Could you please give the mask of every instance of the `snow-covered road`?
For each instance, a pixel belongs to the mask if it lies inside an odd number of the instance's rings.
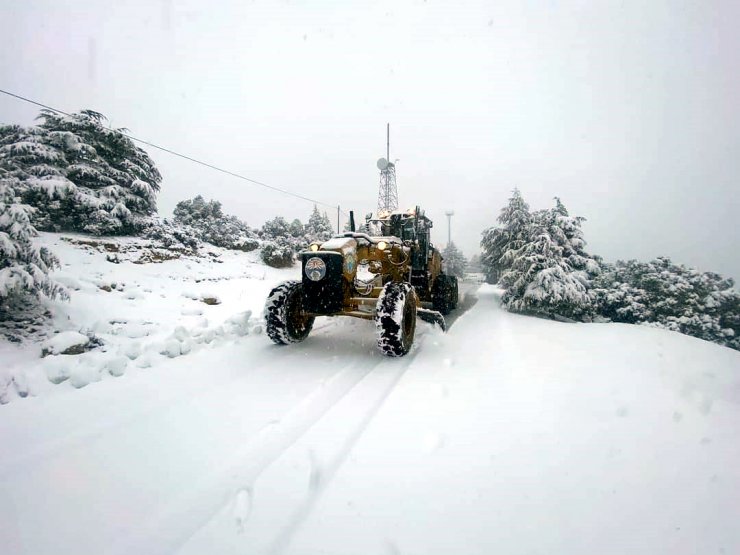
[[[625,325],[566,324],[504,313],[498,306],[498,291],[485,285],[447,334],[421,323],[413,352],[403,359],[386,359],[377,352],[371,324],[347,319],[320,319],[306,342],[285,348],[272,345],[263,334],[164,361],[148,372],[134,372],[61,395],[19,401],[0,408],[0,552],[12,554],[225,553],[495,553],[740,553],[740,533],[734,523],[740,510],[740,353],[675,333]]]

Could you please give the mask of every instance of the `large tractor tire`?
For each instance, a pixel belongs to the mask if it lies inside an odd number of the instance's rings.
[[[414,339],[416,324],[417,297],[415,290],[410,284],[392,282],[385,285],[377,301],[375,320],[378,346],[382,353],[387,356],[398,357],[406,355],[411,348]]]
[[[458,280],[457,276],[449,276],[450,284],[450,297],[451,309],[453,310],[457,308],[459,301],[459,293]]]
[[[302,283],[298,281],[286,281],[274,288],[269,294],[265,305],[264,314],[267,334],[274,343],[285,345],[302,341],[308,336],[312,328],[315,318],[304,314],[302,307]]]
[[[437,278],[433,286],[432,293],[432,299],[433,309],[444,315],[448,315],[457,305],[457,279],[453,276],[448,276],[441,273]]]

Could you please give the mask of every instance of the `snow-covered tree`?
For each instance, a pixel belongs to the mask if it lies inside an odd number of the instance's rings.
[[[520,234],[521,242],[509,245],[499,259],[503,271],[500,282],[506,290],[502,300],[505,306],[511,310],[538,313],[575,319],[589,318],[593,311],[591,294],[592,278],[599,273],[598,263],[584,251],[585,242],[580,228],[583,218],[570,216],[561,201],[556,198],[556,206],[552,209],[539,210],[531,215],[524,235]]]
[[[44,108],[39,117],[41,123],[36,127],[0,126],[0,168],[4,169],[23,202],[35,208],[32,221],[39,229],[82,231],[97,234],[121,234],[134,233],[144,225],[147,217],[156,212],[156,197],[162,178],[150,157],[119,129],[111,129],[105,126],[106,118],[102,115],[89,109],[67,117]]]
[[[263,259],[267,264],[277,267],[284,267],[292,265],[295,259],[295,255],[306,248],[313,242],[323,242],[332,236],[331,224],[327,215],[319,212],[315,204],[306,226],[302,225],[297,218],[290,223],[281,215],[265,222],[260,232],[260,236],[264,241],[261,254]]]
[[[36,235],[36,231],[31,222],[32,207],[18,202],[12,179],[8,179],[7,174],[0,170],[0,319],[12,311],[14,301],[29,297],[69,298],[66,289],[51,278],[48,273],[59,264],[57,258],[47,249],[34,244],[33,239]]]
[[[286,238],[292,236],[291,232],[290,225],[283,216],[278,216],[270,220],[266,221],[262,228],[262,232],[261,234],[263,238],[268,239]]]
[[[333,233],[333,227],[325,211],[322,215],[315,204],[313,210],[305,227],[306,235],[310,242],[317,241],[325,241],[332,237]]]
[[[497,283],[508,266],[502,258],[507,251],[519,249],[528,240],[530,224],[532,217],[529,211],[529,206],[524,200],[519,190],[515,188],[512,195],[507,204],[502,210],[497,220],[499,224],[484,231],[481,243],[482,253],[481,261],[486,275],[486,280],[490,283]]]
[[[457,248],[453,241],[442,251],[443,262],[446,273],[452,275],[463,278],[467,264],[467,260],[461,250]]]
[[[305,234],[305,227],[300,220],[296,218],[289,225],[289,232],[292,237],[297,238],[302,238]]]
[[[192,199],[179,202],[174,209],[174,223],[193,229],[200,240],[228,249],[248,251],[255,250],[258,246],[255,234],[245,223],[235,216],[223,214],[221,202],[214,200],[206,201],[200,194]]]
[[[475,272],[476,273],[483,272],[483,268],[480,254],[473,254],[470,258],[467,264],[466,270],[470,272]]]

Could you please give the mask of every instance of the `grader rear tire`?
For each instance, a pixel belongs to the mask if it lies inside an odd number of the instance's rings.
[[[459,301],[459,295],[458,278],[455,276],[449,276],[450,284],[450,308],[453,310],[457,308]]]
[[[434,310],[438,311],[443,315],[448,315],[454,307],[452,304],[452,297],[451,290],[452,286],[451,281],[452,278],[441,273],[437,278],[433,286],[432,295],[432,301]]]

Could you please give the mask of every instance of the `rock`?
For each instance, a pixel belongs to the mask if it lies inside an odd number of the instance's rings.
[[[120,356],[111,359],[106,362],[106,367],[110,375],[117,377],[121,376],[125,373],[126,367],[128,363],[128,359],[124,356]]]
[[[132,342],[122,349],[124,356],[131,360],[137,359],[141,355],[142,351],[140,344],[136,342]]]
[[[221,302],[219,298],[215,296],[204,296],[199,300],[204,303],[208,305],[216,305],[221,304]]]
[[[42,344],[42,357],[49,355],[77,355],[85,352],[95,345],[90,345],[91,341],[89,337],[78,332],[72,331],[67,331],[59,333]]]
[[[180,342],[174,339],[170,339],[163,344],[159,350],[159,353],[168,357],[173,358],[177,357],[181,355],[181,349]]]
[[[58,363],[50,364],[45,368],[47,377],[50,382],[54,384],[59,384],[68,379],[70,374],[70,372],[66,362],[64,363]]]

